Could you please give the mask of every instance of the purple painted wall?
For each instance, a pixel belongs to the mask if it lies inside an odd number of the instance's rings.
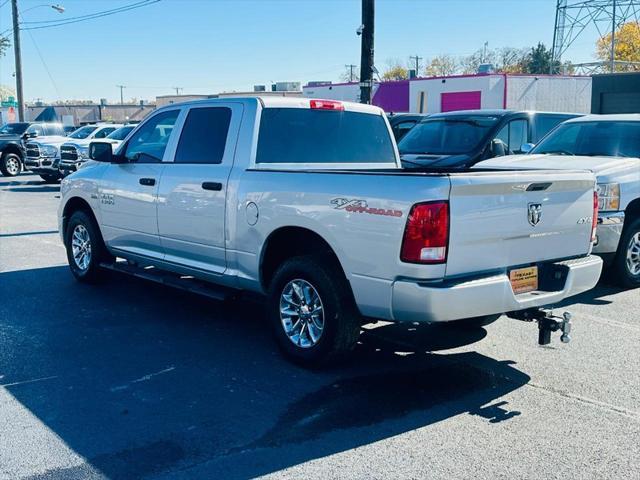
[[[409,81],[407,80],[402,81],[388,82],[380,83],[372,99],[372,104],[381,108],[386,112],[409,112]]]
[[[447,92],[441,93],[441,112],[445,112],[462,110],[479,109],[481,108],[481,91],[468,91],[466,92]]]

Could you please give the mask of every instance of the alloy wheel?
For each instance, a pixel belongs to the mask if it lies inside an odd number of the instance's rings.
[[[314,286],[304,279],[294,279],[287,283],[283,289],[280,299],[280,320],[286,334],[290,341],[295,345],[302,348],[309,348],[315,346],[319,341],[324,330],[324,308],[320,297]]]
[[[635,276],[640,275],[640,232],[636,232],[631,238],[628,245],[627,249],[626,258],[626,265],[628,270],[631,274]]]
[[[87,270],[90,264],[92,251],[91,250],[91,242],[89,233],[85,226],[81,224],[77,224],[74,229],[72,236],[72,252],[74,261],[77,267],[82,271]]]

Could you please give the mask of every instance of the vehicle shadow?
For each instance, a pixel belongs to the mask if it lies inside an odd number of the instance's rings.
[[[41,182],[41,183],[34,184],[38,186],[21,186],[11,187],[4,188],[4,191],[15,192],[37,192],[41,193],[56,192],[60,192],[60,185],[51,185]],[[31,182],[26,183],[31,185]],[[25,185],[24,183],[20,185]]]
[[[554,306],[559,308],[577,304],[581,304],[599,306],[610,305],[614,301],[604,298],[626,290],[613,284],[609,276],[603,275],[597,285],[592,289],[575,296],[568,298],[557,304]]]
[[[433,326],[378,324],[365,330],[350,364],[314,372],[294,366],[281,358],[263,320],[263,304],[246,298],[224,304],[114,273],[108,281],[95,287],[76,284],[65,266],[0,273],[0,311],[3,351],[0,360],[0,382],[13,398],[45,427],[90,464],[90,468],[110,478],[135,478],[160,475],[188,469],[198,478],[250,478],[371,443],[465,413],[478,416],[493,424],[521,414],[509,410],[502,396],[526,384],[530,378],[508,362],[495,360],[474,352],[454,353],[444,351],[479,341],[487,334],[484,329],[455,331]],[[53,466],[46,478],[86,478],[87,467]],[[28,442],[37,442],[37,427],[30,431]],[[36,299],[32,286],[40,286]]]

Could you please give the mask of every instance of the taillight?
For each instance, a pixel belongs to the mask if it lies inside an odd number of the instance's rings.
[[[410,212],[405,229],[401,251],[401,258],[402,262],[429,264],[446,263],[449,232],[449,204],[445,201],[432,202],[417,204],[413,206]]]
[[[593,196],[593,206],[592,229],[592,234],[591,241],[594,242],[596,241],[596,231],[598,219],[599,205],[599,200],[597,191],[594,191]]]
[[[311,109],[331,110],[338,111],[344,111],[344,106],[342,102],[330,100],[311,100],[310,105]]]

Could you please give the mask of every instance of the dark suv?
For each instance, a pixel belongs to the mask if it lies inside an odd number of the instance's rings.
[[[431,169],[466,169],[483,160],[503,155],[525,153],[547,133],[561,122],[581,115],[568,113],[536,112],[501,110],[468,110],[434,114],[427,116],[413,127],[399,142],[398,146],[404,167],[410,169],[422,168]]]
[[[4,176],[12,177],[17,175],[22,171],[25,154],[24,147],[25,140],[32,138],[44,136],[64,136],[65,134],[62,124],[56,123],[21,122],[4,124],[0,129],[0,170]]]

